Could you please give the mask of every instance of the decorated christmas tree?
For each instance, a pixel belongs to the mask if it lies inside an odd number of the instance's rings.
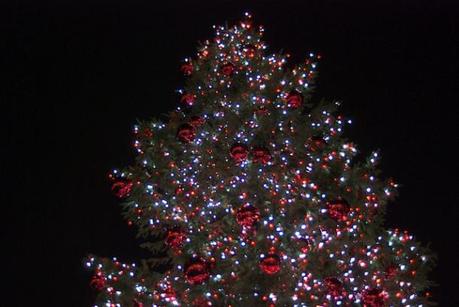
[[[134,128],[137,157],[132,166],[110,173],[114,193],[123,200],[124,215],[129,224],[136,227],[144,246],[151,254],[151,258],[141,260],[136,264],[126,264],[115,258],[88,257],[86,264],[94,273],[90,284],[98,290],[97,306],[412,306],[429,306],[427,274],[432,262],[428,252],[406,231],[384,229],[383,218],[386,205],[396,194],[397,184],[391,179],[382,179],[377,168],[379,157],[377,151],[362,161],[356,161],[357,147],[342,136],[343,129],[350,121],[335,113],[339,103],[311,100],[319,56],[311,53],[305,61],[293,68],[287,67],[287,55],[266,53],[266,45],[262,40],[263,28],[254,24],[247,13],[245,19],[236,26],[215,27],[215,37],[199,47],[196,56],[184,60],[180,70],[186,77],[176,109],[169,114],[168,119],[141,122]]]

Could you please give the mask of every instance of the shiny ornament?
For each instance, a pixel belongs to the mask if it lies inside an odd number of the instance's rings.
[[[227,63],[227,64],[222,65],[221,70],[222,74],[226,76],[230,76],[234,73],[235,69],[235,66],[231,63]]]
[[[193,126],[194,127],[198,127],[202,126],[205,122],[205,119],[199,116],[192,116],[189,122],[189,124]]]
[[[261,147],[255,147],[252,151],[252,161],[255,163],[267,164],[271,159],[271,156],[269,150],[265,148]]]
[[[309,143],[310,149],[313,151],[317,151],[323,149],[327,144],[325,140],[320,136],[314,136],[310,138]]]
[[[132,190],[133,184],[131,181],[127,180],[125,181],[118,181],[113,184],[111,189],[114,194],[118,197],[120,198],[124,198],[129,196]]]
[[[233,160],[237,162],[241,162],[247,159],[248,153],[247,147],[245,145],[241,144],[234,144],[230,149],[230,155],[233,159]]]
[[[236,220],[238,224],[244,227],[252,227],[258,222],[260,218],[260,214],[259,210],[255,207],[247,204],[237,210],[236,216]]]
[[[286,96],[287,105],[289,108],[296,109],[302,106],[303,102],[303,98],[302,94],[294,90],[293,90]]]
[[[327,203],[328,216],[335,220],[340,221],[345,221],[350,210],[350,207],[348,203],[343,199],[338,199]]]
[[[133,307],[144,307],[144,304],[136,299],[134,299],[133,302]]]
[[[383,307],[384,305],[384,297],[382,291],[379,289],[372,289],[365,291],[362,296],[362,302],[364,307]]]
[[[165,242],[168,246],[175,249],[181,247],[186,238],[186,233],[181,230],[177,229],[173,229],[175,230],[169,230],[166,237]]]
[[[185,63],[181,66],[180,71],[186,76],[188,76],[192,74],[193,70],[193,66],[192,64],[187,62],[188,63]]]
[[[343,295],[343,285],[341,281],[334,277],[326,277],[324,281],[326,287],[329,294],[334,297],[338,297]]]
[[[99,291],[100,291],[105,288],[106,283],[106,279],[103,273],[101,272],[97,272],[92,278],[90,282],[90,286]]]
[[[185,94],[181,97],[180,102],[184,105],[189,107],[193,106],[193,105],[195,101],[195,96],[192,94],[188,93],[186,94]]]
[[[201,298],[197,298],[194,300],[193,301],[191,306],[194,307],[203,307],[212,306],[212,303],[203,297],[199,297]]]
[[[389,265],[385,270],[385,275],[386,279],[390,279],[395,277],[397,274],[397,266],[393,265]]]
[[[200,258],[193,258],[185,267],[184,272],[186,281],[191,284],[193,285],[197,285],[202,284],[208,280],[210,275],[209,270],[209,265],[207,262]]]
[[[281,268],[280,263],[280,257],[276,254],[271,253],[266,256],[260,263],[260,267],[263,272],[269,275],[271,275],[275,274],[280,271]]]
[[[188,124],[182,124],[179,128],[177,133],[177,137],[181,142],[185,143],[189,143],[193,141],[196,135],[195,130],[195,129],[192,125]]]

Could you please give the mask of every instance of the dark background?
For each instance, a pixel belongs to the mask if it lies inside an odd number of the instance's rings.
[[[345,134],[358,145],[364,155],[374,149],[382,149],[382,168],[386,176],[393,176],[401,185],[399,199],[391,205],[386,225],[409,230],[425,243],[431,242],[433,250],[438,253],[439,263],[431,278],[441,285],[433,290],[441,306],[452,306],[458,303],[458,241],[453,234],[458,229],[457,146],[458,62],[458,6],[450,3],[430,1],[253,1],[241,4],[236,1],[190,1],[186,4],[171,0],[161,7],[154,1],[62,1],[56,3],[4,3],[0,5],[1,46],[1,104],[2,146],[1,173],[4,180],[2,199],[2,254],[7,257],[1,268],[4,285],[1,306],[89,306],[95,293],[88,287],[90,275],[82,266],[82,259],[88,252],[104,256],[117,256],[124,261],[134,261],[143,254],[134,238],[134,233],[121,218],[118,202],[111,194],[106,176],[110,169],[130,163],[134,156],[131,130],[137,119],[147,119],[172,109],[178,100],[174,90],[181,86],[183,80],[178,71],[180,60],[194,54],[198,41],[213,37],[211,25],[236,22],[247,9],[253,13],[256,22],[266,27],[265,39],[273,52],[283,49],[292,55],[291,62],[300,61],[310,50],[322,54],[316,99],[323,97],[342,100],[342,112],[355,121]],[[4,298],[12,300],[5,305]]]

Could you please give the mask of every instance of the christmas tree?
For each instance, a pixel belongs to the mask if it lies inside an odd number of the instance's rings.
[[[130,225],[135,225],[146,249],[153,255],[137,264],[128,264],[112,259],[89,256],[85,264],[95,272],[90,284],[98,290],[97,306],[271,306],[430,306],[427,277],[432,261],[429,252],[406,231],[384,229],[383,218],[386,205],[396,194],[397,184],[391,179],[381,179],[378,167],[379,154],[375,152],[362,161],[356,161],[357,147],[342,136],[343,126],[351,122],[335,113],[339,104],[323,101],[314,103],[311,98],[319,56],[312,54],[301,64],[293,68],[286,67],[288,55],[265,53],[266,45],[262,40],[263,28],[255,26],[248,13],[243,21],[232,27],[215,27],[215,37],[200,46],[195,57],[185,59],[180,71],[187,77],[177,108],[169,114],[167,121],[156,120],[141,122],[135,126],[135,147],[138,154],[134,165],[110,174],[115,194],[122,199],[125,217]]]

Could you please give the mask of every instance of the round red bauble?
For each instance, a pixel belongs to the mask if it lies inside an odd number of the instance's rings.
[[[310,147],[312,151],[316,151],[324,148],[326,145],[327,144],[325,140],[320,136],[312,136],[310,139]]]
[[[226,76],[230,76],[234,73],[235,67],[232,63],[227,63],[223,65],[222,64],[221,70],[222,74]]]
[[[127,180],[123,181],[117,181],[113,184],[111,189],[116,196],[120,198],[124,198],[130,195],[132,188],[133,184],[131,181]]]
[[[173,248],[177,248],[181,247],[186,238],[186,233],[179,229],[172,229],[174,230],[169,230],[166,237],[165,242],[169,247]]]
[[[372,289],[365,291],[362,296],[362,302],[364,307],[383,307],[384,305],[384,298],[381,290],[379,289]]]
[[[185,94],[181,97],[180,102],[184,105],[190,107],[194,104],[195,100],[195,96],[192,94],[189,93]]]
[[[135,299],[133,301],[133,306],[136,307],[143,307],[144,305],[143,303]]]
[[[397,274],[397,266],[396,266],[392,264],[393,265],[389,265],[385,270],[385,277],[389,279],[395,277]]]
[[[187,62],[182,65],[180,69],[183,74],[187,76],[191,75],[193,71],[193,66],[192,64]]]
[[[205,119],[199,116],[192,116],[189,122],[192,126],[196,127],[200,127],[201,126],[205,123]]]
[[[251,227],[253,226],[258,222],[260,218],[260,214],[259,210],[255,207],[250,205],[244,205],[244,206],[238,209],[236,215],[236,220],[238,224],[244,227]]]
[[[345,221],[350,210],[350,207],[348,203],[343,199],[338,199],[327,203],[328,215],[333,219],[339,221]]]
[[[201,258],[193,258],[185,267],[184,272],[186,281],[191,284],[194,285],[198,285],[203,283],[207,281],[208,280],[210,275],[209,270],[209,264]]]
[[[192,305],[194,307],[201,307],[212,306],[212,303],[203,297],[200,297],[193,300]]]
[[[99,291],[100,291],[105,287],[106,281],[106,280],[102,272],[97,272],[92,278],[90,282],[90,286]]]
[[[325,278],[324,282],[329,294],[334,297],[341,296],[343,295],[343,285],[341,281],[334,277],[329,277]]]
[[[177,138],[181,141],[185,143],[188,143],[193,141],[195,137],[195,130],[193,126],[189,124],[182,124],[179,128],[177,134]]]
[[[230,149],[230,154],[233,159],[237,162],[241,162],[246,159],[248,155],[248,151],[246,146],[242,144],[234,144]]]
[[[271,160],[271,156],[269,150],[265,148],[261,147],[255,147],[252,151],[252,161],[256,163],[266,164]]]
[[[303,96],[297,91],[293,90],[286,96],[287,106],[293,109],[295,109],[301,107],[303,103]]]
[[[260,267],[263,272],[269,275],[271,275],[275,274],[280,271],[281,267],[280,266],[280,257],[276,254],[271,253],[266,256],[260,263]]]

